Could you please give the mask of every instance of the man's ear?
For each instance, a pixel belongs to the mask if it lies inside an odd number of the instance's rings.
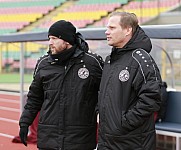
[[[127,27],[126,29],[127,31],[126,36],[133,34],[132,33],[132,27]]]
[[[72,47],[73,46],[69,43],[65,41],[66,47],[68,49]]]
[[[67,45],[71,45],[69,43],[65,41],[66,46]]]

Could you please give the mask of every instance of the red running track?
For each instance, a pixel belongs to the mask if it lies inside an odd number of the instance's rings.
[[[19,133],[19,127],[18,122],[20,114],[20,95],[19,93],[1,92],[0,93],[0,150],[37,150],[37,148],[35,144],[28,144],[28,146],[26,148],[23,144],[19,143],[13,143],[11,142],[14,136],[17,136]]]

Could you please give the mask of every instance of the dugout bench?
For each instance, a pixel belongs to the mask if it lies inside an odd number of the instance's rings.
[[[181,91],[169,91],[168,93],[168,97],[166,113],[165,119],[161,122],[157,122],[155,125],[156,130],[156,134],[164,135],[169,136],[175,137],[176,139],[176,150],[181,150],[181,116]]]

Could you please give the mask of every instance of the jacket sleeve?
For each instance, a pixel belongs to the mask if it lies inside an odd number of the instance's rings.
[[[94,71],[95,73],[95,77],[98,89],[99,90],[100,83],[102,75],[103,67],[104,62],[103,61],[102,57],[98,55],[96,55],[95,58],[96,59]]]
[[[161,101],[161,78],[158,67],[157,66],[153,59],[149,54],[144,51],[141,51],[143,57],[141,57],[135,52],[133,55],[133,57],[136,61],[138,64],[138,68],[133,83],[133,88],[136,94],[136,101],[135,105],[130,108],[127,112],[123,112],[122,121],[122,126],[130,130],[134,129],[143,124],[147,119],[151,117],[151,116],[154,112],[159,110]],[[140,58],[144,58],[145,59],[140,59]]]
[[[40,71],[38,67],[39,67],[39,60],[36,66],[33,77],[33,80],[29,88],[29,91],[27,95],[27,102],[24,107],[24,109],[22,113],[19,121],[19,125],[22,126],[27,126],[31,125],[37,114],[41,108],[41,106],[43,102],[43,89],[40,76]]]
[[[96,89],[94,90],[98,91],[99,94],[99,91],[100,85],[102,74],[104,62],[101,56],[96,54],[94,54],[95,60],[96,60],[95,63],[93,72],[95,73],[94,82],[95,80]],[[98,104],[97,104],[95,109],[96,113],[97,115],[98,113]],[[97,97],[98,99],[98,96]]]

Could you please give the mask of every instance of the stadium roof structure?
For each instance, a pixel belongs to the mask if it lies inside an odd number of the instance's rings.
[[[159,39],[181,39],[181,24],[173,24],[169,25],[149,25],[141,26],[145,32],[150,38]],[[18,33],[14,34],[2,35],[0,37],[0,42],[18,42],[37,41],[44,41],[48,40],[48,33],[46,32],[42,32],[38,33]],[[78,33],[79,32],[84,36],[86,40],[104,40],[106,39],[105,32],[106,28],[85,28],[81,29],[78,29]]]

